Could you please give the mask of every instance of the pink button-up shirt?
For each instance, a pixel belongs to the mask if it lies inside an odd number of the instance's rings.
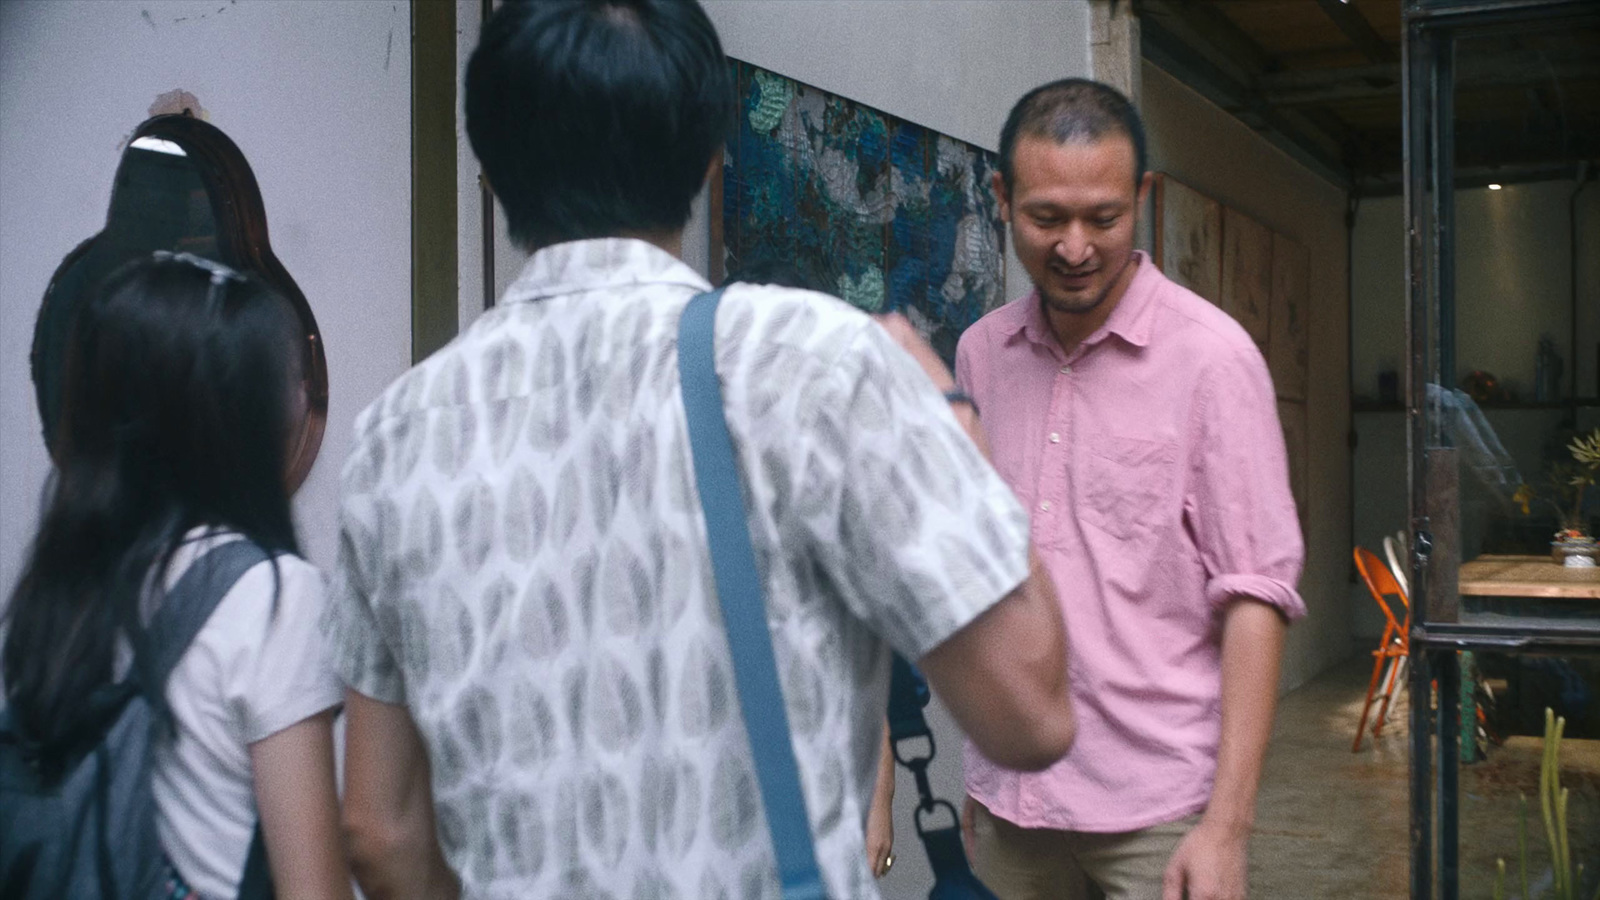
[[[979,406],[995,466],[1032,514],[1032,539],[1057,588],[1068,629],[1071,691],[1078,722],[1077,741],[1068,756],[1046,771],[1027,775],[1000,768],[966,747],[968,791],[996,815],[1021,826],[1093,832],[1128,832],[1201,812],[1210,798],[1220,732],[1220,634],[1222,609],[1236,597],[1266,603],[1293,621],[1306,611],[1296,589],[1304,551],[1270,376],[1261,354],[1247,333],[1221,310],[1169,280],[1140,252],[1137,273],[1104,327],[1064,355],[1033,293],[990,313],[964,333],[957,351],[957,380]]]

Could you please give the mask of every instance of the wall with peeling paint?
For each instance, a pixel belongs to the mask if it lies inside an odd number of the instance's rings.
[[[51,273],[69,249],[102,228],[121,144],[160,94],[180,88],[196,96],[213,122],[239,144],[260,182],[274,250],[313,304],[326,342],[331,388],[329,423],[320,458],[296,503],[303,541],[312,560],[327,567],[334,560],[336,481],[355,414],[408,365],[410,340],[410,13],[407,0],[347,0],[310,4],[252,0],[59,0],[19,2],[0,2],[0,385],[0,589],[9,592],[32,534],[48,463],[40,437],[27,361],[34,318]]]

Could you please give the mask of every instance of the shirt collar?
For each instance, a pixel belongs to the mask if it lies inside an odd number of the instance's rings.
[[[1144,251],[1136,250],[1134,254],[1135,273],[1119,303],[1103,325],[1083,342],[1083,346],[1092,346],[1112,334],[1134,347],[1144,348],[1149,344],[1155,310],[1154,294],[1163,278]],[[1032,342],[1042,346],[1059,348],[1056,337],[1045,316],[1036,289],[1018,303],[1006,330],[1007,337],[1023,336]]]
[[[533,301],[565,295],[647,284],[676,284],[699,291],[710,290],[709,283],[685,263],[655,245],[633,238],[610,237],[560,243],[540,249],[529,258],[502,298],[503,303]]]

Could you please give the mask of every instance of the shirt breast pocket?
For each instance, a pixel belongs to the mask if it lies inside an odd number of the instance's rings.
[[[1118,539],[1131,540],[1151,535],[1160,530],[1169,509],[1176,508],[1175,485],[1178,456],[1176,444],[1166,441],[1101,434],[1085,435],[1079,443],[1079,483],[1077,489],[1081,514],[1090,525]]]

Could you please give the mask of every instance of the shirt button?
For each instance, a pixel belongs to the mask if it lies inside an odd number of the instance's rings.
[[[1050,443],[1054,444],[1060,441],[1059,433],[1055,432],[1051,432],[1048,437]]]
[[[1047,499],[1039,504],[1041,511],[1048,512],[1050,509],[1050,503]]]
[[[1063,365],[1060,369],[1061,374],[1070,374],[1072,367],[1069,365]]]

